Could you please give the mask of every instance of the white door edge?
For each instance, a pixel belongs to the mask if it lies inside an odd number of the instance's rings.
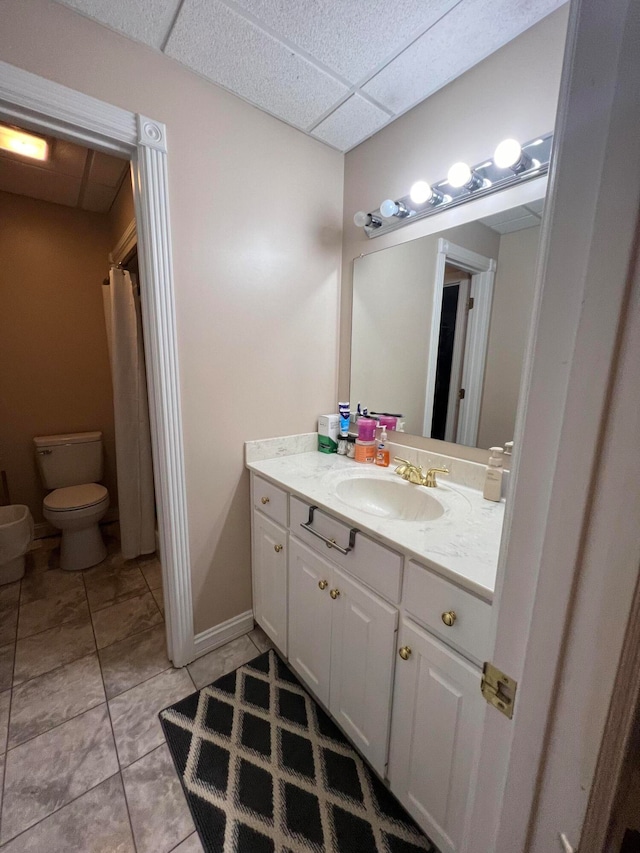
[[[584,532],[600,450],[601,428],[624,308],[627,277],[640,196],[640,115],[635,83],[640,75],[640,59],[633,40],[640,38],[637,3],[572,0],[548,199],[542,228],[533,329],[524,371],[525,381],[516,427],[513,477],[500,557],[494,612],[494,663],[520,683],[512,722],[487,705],[481,746],[480,773],[466,851],[559,851],[561,831],[574,841],[582,825],[591,780],[585,755],[564,754],[564,771],[556,778],[555,811],[535,808],[537,790],[549,783],[543,758],[553,707],[555,681],[570,632],[571,607],[583,558]],[[613,665],[601,681],[600,700],[606,711],[622,639],[614,631],[605,651]],[[624,511],[627,496],[619,492],[609,511]],[[628,543],[612,540],[609,551],[612,561]],[[596,635],[582,635],[581,639],[595,652]],[[636,388],[621,387],[620,395],[636,394]],[[598,742],[591,731],[591,749],[597,752]]]

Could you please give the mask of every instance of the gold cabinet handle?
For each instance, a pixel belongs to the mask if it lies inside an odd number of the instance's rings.
[[[326,540],[326,545],[329,549],[333,548],[336,544],[336,540],[333,538],[327,541]]]
[[[264,495],[261,499],[261,503],[264,505],[268,504],[270,502],[270,498],[265,496]]]
[[[280,553],[282,551],[283,547],[283,545],[281,544],[277,544],[273,546],[276,553]]]
[[[324,591],[327,587],[328,585],[328,581],[326,580],[320,580],[318,584],[319,588]]]
[[[457,617],[456,612],[452,610],[450,611],[443,612],[441,617],[444,624],[448,627],[452,627],[456,621]]]
[[[330,590],[330,595],[333,600],[335,600],[339,597],[340,593],[340,592],[337,588],[335,589]]]
[[[412,653],[412,652],[411,648],[407,646],[404,646],[400,648],[399,652],[399,656],[405,661],[409,659]]]

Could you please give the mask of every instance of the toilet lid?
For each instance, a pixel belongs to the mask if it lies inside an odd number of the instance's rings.
[[[102,485],[94,483],[89,483],[56,489],[44,498],[44,507],[49,510],[58,511],[85,508],[98,503],[108,497],[108,490]]]

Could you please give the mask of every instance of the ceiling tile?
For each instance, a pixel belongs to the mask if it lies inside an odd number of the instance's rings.
[[[123,33],[132,38],[154,47],[161,49],[181,0],[108,0],[59,0],[64,4],[95,19],[104,24]]]
[[[76,205],[80,188],[80,179],[59,174],[27,164],[18,163],[4,158],[0,158],[0,190],[43,200],[48,202],[72,206]]]
[[[85,188],[81,205],[82,209],[95,212],[104,213],[108,212],[111,207],[117,191],[115,188],[106,186],[100,184],[88,183]]]
[[[94,152],[93,161],[89,173],[89,182],[94,183],[101,184],[107,187],[118,188],[122,179],[123,173],[129,167],[129,162],[120,158],[105,154],[101,152]]]
[[[532,215],[510,220],[494,226],[492,228],[502,234],[507,234],[515,232],[540,225],[540,219],[535,216]]]
[[[418,36],[434,23],[459,0],[431,0],[427,2],[412,0],[347,0],[236,0],[236,4],[242,7],[277,34],[298,46],[324,64],[353,83],[357,83],[373,72],[385,60]]]
[[[384,126],[389,120],[389,115],[357,94],[351,97],[341,105],[315,128],[311,132],[313,136],[329,144],[341,151],[349,150]]]
[[[482,218],[478,221],[488,226],[494,228],[499,225],[510,220],[524,217],[531,213],[523,206],[517,206]]]
[[[87,149],[74,143],[59,139],[54,139],[51,149],[51,155],[49,160],[42,164],[45,167],[63,174],[79,178],[83,175]]]
[[[366,84],[362,90],[393,112],[402,113],[472,67],[563,4],[564,0],[463,0],[436,24]]]
[[[535,201],[528,202],[525,208],[534,213],[540,215],[542,215],[544,207],[545,199],[533,200]]]
[[[273,114],[302,129],[311,125],[349,91],[346,87],[299,56],[218,0],[185,0],[167,44],[165,52],[192,69]]]

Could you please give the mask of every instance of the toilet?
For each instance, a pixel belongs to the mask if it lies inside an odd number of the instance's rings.
[[[66,570],[82,570],[100,562],[106,557],[106,549],[98,524],[106,513],[109,505],[109,492],[99,481],[103,473],[103,444],[101,431],[34,437],[36,456],[43,485],[52,491],[43,500],[43,514],[46,520],[62,532],[60,566]]]

